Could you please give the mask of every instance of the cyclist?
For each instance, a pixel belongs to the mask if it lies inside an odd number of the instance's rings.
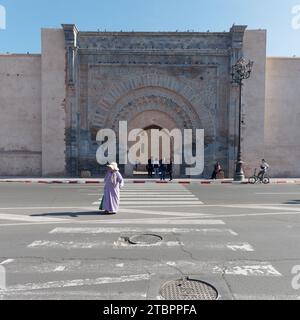
[[[258,175],[258,178],[262,180],[264,179],[267,172],[270,167],[268,163],[264,160],[266,159],[262,159],[262,162],[260,166],[260,171]]]

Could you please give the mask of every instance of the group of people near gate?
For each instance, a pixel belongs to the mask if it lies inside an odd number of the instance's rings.
[[[166,164],[166,160],[162,159],[159,162],[158,159],[154,159],[156,160],[149,159],[148,162],[147,166],[148,178],[153,178],[154,175],[157,179],[159,176],[161,181],[165,181],[168,174],[169,178],[169,182],[173,180],[173,163],[174,162],[170,161]]]
[[[113,162],[113,163],[107,165],[108,172],[107,173],[104,180],[104,192],[101,203],[99,209],[105,212],[105,214],[115,214],[118,212],[120,203],[120,190],[124,185],[124,180],[119,170],[117,163]],[[155,160],[153,162],[149,159],[147,167],[149,177],[152,177],[154,171],[154,174],[161,177],[161,181],[166,179],[166,173],[168,173],[170,177],[170,181],[174,180],[173,179],[173,164],[171,160],[167,165],[162,159],[161,161]],[[270,166],[263,158],[260,168],[259,177],[263,178],[266,174]],[[217,162],[214,167],[212,179],[217,179],[218,174],[223,171],[223,170],[219,162]]]

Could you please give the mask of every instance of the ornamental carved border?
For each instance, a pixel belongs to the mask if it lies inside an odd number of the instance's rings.
[[[200,88],[198,92],[188,84],[167,75],[158,73],[145,73],[132,76],[128,76],[125,79],[121,77],[121,81],[117,81],[111,85],[104,95],[100,93],[98,100],[94,102],[94,111],[89,114],[89,121],[90,125],[102,128],[111,128],[115,126],[115,122],[124,119],[129,120],[130,115],[136,114],[148,110],[157,110],[165,112],[183,128],[185,127],[205,129],[206,136],[213,138],[216,136],[216,130],[214,109],[214,105],[209,106],[206,99],[207,87]],[[96,74],[90,74],[90,82]],[[101,67],[96,64],[91,67],[99,67],[100,72]]]
[[[157,111],[162,112],[168,115],[180,128],[191,129],[191,128],[195,129],[197,126],[197,118],[191,119],[190,116],[185,111],[185,110],[175,103],[172,99],[161,96],[154,94],[144,95],[141,97],[137,97],[129,102],[121,108],[117,108],[108,121],[108,125],[112,127],[113,130],[118,130],[118,119],[131,121],[138,115],[146,111]],[[202,123],[198,119],[198,126]]]

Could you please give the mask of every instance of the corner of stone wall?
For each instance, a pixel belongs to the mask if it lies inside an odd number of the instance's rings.
[[[65,74],[66,63],[65,60],[65,47],[64,34],[62,29],[42,29],[42,170],[43,176],[65,176],[66,172],[66,159],[65,154],[66,150],[65,137],[65,123],[66,113],[65,109],[66,97]]]

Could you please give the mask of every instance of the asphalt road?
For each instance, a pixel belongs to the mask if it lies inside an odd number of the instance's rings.
[[[102,190],[101,186],[83,185],[0,184],[0,299],[72,299],[131,300],[160,299],[160,288],[166,282],[187,276],[191,279],[207,281],[217,289],[221,299],[300,299],[300,290],[291,284],[299,282],[292,271],[300,262],[300,185],[219,185],[205,185],[193,184],[186,186],[175,184],[161,185],[153,184],[137,185],[128,183],[122,192],[122,205],[118,215],[112,216],[99,215],[97,208]],[[127,241],[140,234],[159,235],[163,240],[150,244],[142,243],[135,245]]]

